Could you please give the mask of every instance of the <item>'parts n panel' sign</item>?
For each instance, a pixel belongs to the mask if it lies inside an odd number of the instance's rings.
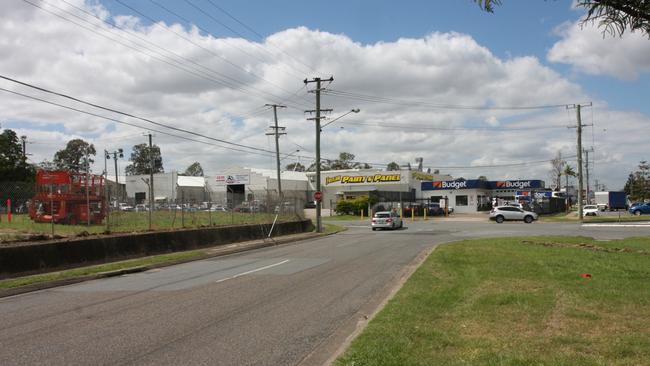
[[[325,182],[326,185],[340,184],[341,185],[350,184],[373,183],[373,184],[380,183],[395,183],[401,181],[401,174],[383,174],[361,175],[339,175],[330,177],[326,177]]]

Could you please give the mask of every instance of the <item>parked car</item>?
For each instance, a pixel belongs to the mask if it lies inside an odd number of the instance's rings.
[[[598,206],[594,205],[585,205],[583,208],[583,214],[586,216],[597,216],[599,211],[599,210]]]
[[[650,214],[650,201],[646,203],[641,204],[634,206],[633,206],[628,210],[630,214],[637,215],[637,216],[643,214]]]
[[[126,203],[119,203],[118,205],[118,209],[121,211],[129,212],[134,211],[134,207],[131,206]]]
[[[214,204],[216,205],[212,205],[208,210],[208,211],[215,212],[227,212],[228,210],[227,208],[222,205],[218,204]]]
[[[526,223],[531,223],[538,219],[538,214],[531,211],[527,211],[517,207],[507,206],[500,206],[493,208],[490,212],[490,220],[494,220],[498,223],[501,223],[507,220],[522,220]]]
[[[147,205],[143,204],[137,204],[134,209],[135,212],[143,212],[148,211],[148,209]]]
[[[393,211],[382,211],[374,214],[371,222],[371,226],[373,231],[382,228],[394,229],[403,227],[403,222],[398,213]]]
[[[310,209],[312,208],[316,208],[316,201],[307,201],[304,206],[304,208]]]

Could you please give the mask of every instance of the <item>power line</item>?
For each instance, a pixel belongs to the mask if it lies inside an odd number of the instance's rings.
[[[254,29],[218,5],[212,0],[207,0],[211,5],[241,25],[255,35],[263,42],[266,38]],[[317,70],[313,67],[303,62],[298,58],[290,54],[278,47],[269,41],[268,43],[278,50],[294,60],[307,68],[308,73],[323,74]]]
[[[351,121],[346,121],[338,122],[341,124],[371,126],[383,128],[405,128],[426,130],[449,131],[488,131],[486,132],[494,131],[498,132],[517,131],[542,130],[545,129],[560,129],[565,130],[567,126],[562,125],[519,127],[505,127],[501,128],[489,127],[439,127],[411,124],[395,124],[380,122],[367,122]]]
[[[409,106],[418,106],[439,109],[477,110],[533,110],[546,109],[565,108],[570,104],[535,105],[531,106],[506,106],[502,107],[492,106],[478,106],[464,105],[442,104],[438,104],[420,100],[405,100],[355,93],[330,89],[324,89],[323,93],[331,96],[349,99],[352,99],[369,102],[391,104]]]
[[[289,93],[289,91],[274,83],[246,69],[240,65],[227,59],[227,58],[215,52],[208,48],[201,45],[187,37],[178,33],[178,32],[172,30],[168,27],[163,27],[153,19],[140,11],[126,4],[121,0],[115,0],[115,1],[128,8],[152,22],[156,26],[162,27],[165,30],[172,33],[199,48],[219,58],[224,62],[239,70],[245,74],[248,74],[257,78],[279,89]],[[189,20],[166,7],[153,0],[148,0],[152,3],[189,24],[193,24]],[[200,29],[209,34],[212,35],[211,33],[201,28]],[[273,95],[270,92],[269,95]]]
[[[152,124],[170,129],[223,143],[248,149],[265,152],[273,153],[272,151],[250,146],[232,142],[225,140],[212,137],[203,134],[157,122],[150,119],[141,117],[115,109],[88,102],[62,93],[56,92],[40,87],[1,75],[0,78],[34,89],[81,103],[89,106],[125,116],[143,121]]]
[[[68,106],[36,97],[3,88],[0,87],[0,91],[6,92],[41,102],[77,112],[111,121],[116,123],[126,125],[148,131],[152,131],[169,136],[185,140],[218,147],[234,151],[236,151],[264,156],[273,156],[273,152],[269,150],[267,154],[251,151],[249,151],[231,147],[194,139],[160,130],[148,128],[135,124],[104,116],[91,112]]]
[[[42,10],[94,33],[135,51],[141,53],[191,74],[216,83],[223,86],[237,90],[245,94],[250,94],[255,95],[261,99],[268,100],[267,95],[277,98],[282,99],[279,95],[275,95],[252,86],[245,86],[245,82],[217,71],[186,57],[167,48],[156,44],[137,34],[137,33],[115,24],[111,24],[105,21],[96,15],[91,13],[64,0],[59,0],[82,12],[95,18],[107,26],[118,29],[166,53],[172,54],[183,62],[177,60],[160,52],[142,45],[116,32],[113,34],[135,45],[166,59],[162,61],[159,57],[150,54],[142,50],[105,35],[60,15],[52,12],[37,5],[28,0],[23,1]],[[55,5],[48,3],[48,5],[68,14],[94,27],[98,25],[89,22],[89,21]],[[185,64],[188,62],[202,70],[198,69]],[[172,31],[178,36],[184,38],[189,41],[187,38]],[[99,28],[103,31],[112,31],[109,29]],[[215,74],[217,79],[207,74]],[[213,53],[218,57],[224,59],[220,55]],[[165,60],[170,60],[175,63],[173,64]],[[163,27],[164,30],[171,31],[164,27]],[[190,70],[186,70],[189,66]]]

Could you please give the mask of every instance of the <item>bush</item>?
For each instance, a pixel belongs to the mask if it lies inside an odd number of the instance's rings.
[[[373,205],[377,202],[375,197],[370,198],[366,196],[361,196],[351,200],[339,200],[336,207],[335,212],[339,215],[360,215],[363,209],[364,215],[368,215],[368,207]]]

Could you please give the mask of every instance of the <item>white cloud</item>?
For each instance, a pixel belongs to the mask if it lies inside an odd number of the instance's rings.
[[[217,138],[273,151],[273,142],[265,134],[273,114],[261,107],[266,103],[281,102],[291,107],[279,111],[280,124],[287,127],[288,135],[281,138],[281,151],[292,152],[300,145],[303,164],[309,164],[314,152],[314,125],[306,120],[302,110],[314,108],[314,95],[307,92],[302,79],[318,76],[336,78],[330,88],[403,100],[417,100],[429,103],[477,106],[512,106],[572,103],[587,98],[581,88],[532,57],[501,59],[467,35],[456,33],[433,33],[422,38],[362,45],[346,36],[299,27],[277,32],[260,44],[237,38],[215,38],[173,23],[172,29],[191,42],[163,29],[162,25],[148,25],[133,17],[110,13],[95,5],[92,11],[123,26],[162,49],[119,31],[105,32],[108,27],[89,17],[95,30],[142,50],[152,49],[143,54],[19,2],[10,7],[4,2],[0,4],[0,69],[6,75],[140,116]],[[354,152],[359,160],[373,163],[408,162],[422,155],[427,166],[468,178],[547,178],[549,167],[545,164],[481,169],[450,168],[456,166],[487,165],[549,159],[560,149],[566,156],[575,151],[575,132],[564,127],[576,121],[563,108],[537,111],[438,109],[400,103],[376,103],[324,94],[322,107],[335,109],[334,117],[358,107],[362,113],[350,115],[323,130],[322,147],[324,157],[335,157],[340,151]],[[146,141],[142,130],[21,98],[1,92],[0,121],[26,121],[18,129],[36,143],[30,145],[33,162],[48,159],[71,138],[80,137],[93,142],[98,150],[124,148],[128,157],[132,146]],[[199,161],[209,175],[229,166],[239,165],[275,168],[272,155],[244,153],[155,133],[155,142],[161,147],[165,169],[185,169],[192,161]],[[598,139],[596,158],[612,160],[596,173],[618,186],[640,159],[646,143],[636,134],[629,139],[623,131]],[[608,115],[604,123],[616,128],[642,128],[650,123],[648,116],[626,112],[599,110],[596,117]],[[0,86],[79,108],[91,110],[83,105],[1,81]],[[94,108],[92,112],[159,131],[163,128]],[[423,125],[441,128],[479,128],[474,130],[413,129],[396,125]],[[164,131],[219,145],[224,144],[176,131]],[[64,2],[48,1],[72,12]],[[100,155],[94,170],[101,171],[103,163]],[[305,70],[306,63],[319,72]],[[174,67],[155,58],[180,66]],[[627,123],[617,124],[622,117]],[[74,3],[83,7],[83,0]],[[299,159],[293,156],[286,163]]]
[[[650,72],[650,40],[639,32],[627,32],[620,37],[608,35],[603,38],[602,29],[589,23],[582,27],[577,22],[564,24],[556,30],[562,38],[548,52],[547,57],[549,61],[568,64],[572,66],[575,71],[597,75],[607,75],[626,80],[636,79],[641,74]]]

